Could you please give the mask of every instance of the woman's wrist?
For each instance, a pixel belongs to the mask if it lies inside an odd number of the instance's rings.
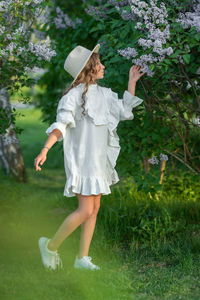
[[[127,87],[128,92],[132,94],[134,96],[135,96],[136,82],[136,81],[132,79],[133,80],[129,80],[128,83],[128,89]]]
[[[129,79],[128,84],[129,85],[130,83],[130,85],[134,84],[135,85],[137,81],[138,80],[133,79]]]
[[[42,148],[41,152],[46,153],[49,151],[49,147],[46,147],[46,146]]]

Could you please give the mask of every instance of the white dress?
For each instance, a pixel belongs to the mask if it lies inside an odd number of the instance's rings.
[[[118,94],[112,91],[110,88],[102,87],[97,84],[90,85],[85,96],[85,116],[82,115],[81,98],[85,84],[81,83],[61,98],[58,104],[57,111],[56,122],[52,123],[50,127],[45,131],[48,136],[55,128],[59,129],[62,133],[58,141],[63,141],[64,159],[64,163],[66,175],[66,182],[64,190],[64,196],[71,197],[78,193],[84,195],[97,195],[101,193],[104,195],[111,193],[110,186],[118,182],[119,178],[115,169],[116,161],[120,151],[119,138],[116,131],[119,121],[124,120],[132,120],[134,116],[131,110],[143,102],[143,100],[125,90],[123,95],[123,99],[118,99]]]

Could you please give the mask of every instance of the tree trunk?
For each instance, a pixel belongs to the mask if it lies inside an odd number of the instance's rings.
[[[4,134],[0,134],[0,159],[2,166],[3,172],[14,177],[16,181],[25,182],[27,181],[27,179],[24,162],[23,159],[21,149],[19,143],[19,141],[14,130],[15,126],[14,124],[10,122],[11,125],[6,129],[6,133]],[[2,88],[0,91],[0,107],[4,109],[5,109],[6,112],[8,116],[9,120],[11,120],[11,105],[9,101],[9,96],[6,88]]]

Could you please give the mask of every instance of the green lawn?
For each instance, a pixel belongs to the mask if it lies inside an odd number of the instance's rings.
[[[121,199],[130,197],[131,201],[138,201],[142,194],[134,194],[132,199],[130,193],[125,194],[126,185],[121,181],[111,188],[113,194],[101,197],[101,205],[94,234],[89,253],[95,263],[100,266],[102,270],[93,272],[85,270],[78,271],[72,267],[79,245],[80,226],[64,241],[59,250],[64,266],[64,270],[49,271],[43,268],[38,247],[38,240],[40,236],[52,237],[65,217],[77,207],[77,197],[68,198],[63,196],[65,181],[65,176],[62,153],[62,143],[56,143],[48,154],[47,161],[43,164],[41,172],[36,172],[33,165],[33,160],[39,153],[47,137],[45,131],[48,126],[41,122],[40,118],[41,114],[38,109],[20,110],[25,114],[26,118],[19,118],[17,124],[25,129],[20,138],[27,175],[27,183],[20,183],[8,178],[1,171],[0,178],[0,204],[1,208],[0,221],[1,238],[0,257],[0,298],[4,300],[18,299],[22,300],[41,299],[61,299],[94,300],[102,299],[107,300],[114,299],[200,299],[200,227],[198,223],[186,226],[185,231],[177,232],[177,238],[172,239],[168,238],[165,242],[158,241],[153,247],[143,246],[136,251],[135,246],[128,250],[119,243],[114,242],[113,237],[119,238],[119,234],[126,241],[126,223],[120,221],[124,218],[112,219],[115,215]],[[198,219],[199,207],[194,200],[187,201],[188,212],[195,211],[194,220]],[[187,213],[182,206],[180,214]],[[119,226],[118,232],[114,226]],[[120,191],[125,191],[121,196]]]

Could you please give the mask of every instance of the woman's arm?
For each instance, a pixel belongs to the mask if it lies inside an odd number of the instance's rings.
[[[36,170],[37,171],[41,171],[41,167],[40,167],[46,160],[46,157],[47,153],[50,149],[57,141],[62,134],[60,130],[58,129],[54,129],[49,135],[49,136],[46,142],[45,143],[44,147],[49,147],[47,148],[42,148],[41,151],[37,157],[35,158],[34,163]],[[40,163],[40,166],[39,165]]]
[[[134,96],[135,96],[136,82],[135,80],[129,80],[128,83],[128,89],[127,89],[129,93],[130,93]]]
[[[134,65],[130,68],[129,75],[128,88],[128,92],[130,92],[134,97],[135,95],[136,82],[140,79],[140,77],[144,75],[146,73],[140,73],[141,66]]]
[[[60,130],[56,128],[56,129],[53,130],[46,141],[44,147],[48,147],[50,149],[57,141],[62,134]],[[46,148],[42,148],[42,152],[43,150],[46,154],[49,150]]]

